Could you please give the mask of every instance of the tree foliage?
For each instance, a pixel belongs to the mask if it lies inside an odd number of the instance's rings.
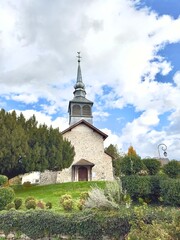
[[[65,167],[69,167],[72,162],[74,157],[74,149],[72,145],[67,140],[63,140],[62,136],[58,128],[54,129],[51,127],[48,128],[45,124],[39,126],[34,114],[30,119],[26,120],[22,113],[18,117],[15,111],[11,112],[12,113],[7,112],[3,109],[1,109],[0,114],[0,136],[1,134],[0,143],[1,148],[0,151],[0,174],[6,175],[10,178],[22,173],[33,171],[44,171],[45,169],[54,170],[61,170]]]
[[[106,149],[105,147],[105,152],[111,156],[112,156],[112,163],[114,171],[114,175],[117,177],[121,177],[120,176],[121,169],[120,171],[121,164],[123,157],[123,156],[119,151],[117,145],[110,144]]]
[[[146,167],[148,171],[149,175],[155,175],[159,172],[161,165],[160,161],[156,160],[158,159],[147,158],[145,159],[143,159],[143,163]]]
[[[180,162],[175,160],[173,160],[171,161],[165,165],[164,164],[163,170],[165,174],[166,174],[171,178],[176,178],[180,177]]]

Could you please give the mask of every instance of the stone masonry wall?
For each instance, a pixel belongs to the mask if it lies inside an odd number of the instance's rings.
[[[104,150],[103,137],[98,133],[89,127],[82,123],[64,134],[63,137],[69,140],[75,148],[75,152],[76,154],[72,165],[71,166],[77,162],[82,159],[84,159],[92,163],[95,165],[92,169],[92,180],[113,180],[112,158],[104,152]],[[71,171],[71,167],[66,169],[65,169],[60,172],[58,172],[57,178],[57,182],[67,182],[72,181]]]

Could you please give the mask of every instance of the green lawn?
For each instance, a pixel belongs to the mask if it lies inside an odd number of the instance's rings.
[[[31,196],[35,197],[37,200],[41,200],[45,202],[52,202],[53,208],[55,210],[61,210],[59,203],[59,200],[61,196],[65,194],[69,194],[72,195],[73,199],[76,200],[78,199],[82,191],[83,192],[87,192],[93,187],[97,186],[103,189],[105,185],[105,181],[92,181],[90,182],[77,182],[63,183],[47,185],[40,186],[38,185],[32,185],[29,187],[21,186],[23,185],[14,188],[15,190],[16,197],[21,197],[24,201],[27,197]]]

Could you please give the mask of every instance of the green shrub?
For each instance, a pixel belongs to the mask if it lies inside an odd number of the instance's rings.
[[[140,198],[144,198],[142,199],[148,198],[151,193],[151,189],[150,176],[144,176],[133,175],[129,176],[125,176],[121,178],[122,182],[123,190],[126,190],[130,195],[133,200],[137,201],[139,197]]]
[[[52,203],[51,202],[47,202],[45,206],[46,206],[47,209],[52,209]]]
[[[52,211],[44,210],[38,210],[22,212],[20,211],[7,211],[0,214],[0,229],[6,233],[6,235],[12,231],[21,233],[26,235],[32,239],[40,239],[47,236],[49,240],[57,237],[59,240],[58,235],[68,235],[70,239],[77,239],[77,235],[87,240],[102,240],[104,235],[111,239],[124,239],[127,235],[134,221],[140,224],[142,219],[144,224],[152,224],[153,220],[159,223],[164,223],[171,224],[170,229],[168,228],[169,235],[171,230],[176,238],[171,239],[178,239],[178,235],[179,225],[178,217],[175,224],[173,221],[174,212],[167,209],[160,208],[154,209],[156,208],[150,209],[142,207],[136,210],[123,208],[119,211],[96,212],[92,211],[83,211],[72,214],[58,214]],[[143,240],[147,240],[144,237]]]
[[[15,198],[14,201],[16,211],[17,210],[21,207],[23,202],[22,198]]]
[[[28,209],[35,209],[36,207],[36,201],[34,200],[30,200],[25,203],[25,207]]]
[[[151,189],[151,193],[150,193],[149,197],[152,203],[158,203],[160,201],[161,197],[161,189],[160,185],[161,181],[169,179],[166,175],[153,175],[155,176],[150,176]]]
[[[180,177],[180,162],[175,160],[173,160],[171,161],[165,165],[164,164],[163,170],[165,174],[166,174],[171,178],[176,178]]]
[[[7,204],[5,208],[7,209],[5,210],[15,209],[15,205],[12,201],[11,203]]]
[[[4,185],[8,180],[7,176],[3,175],[0,175],[0,186]]]
[[[80,197],[80,199],[86,200],[89,196],[89,193],[87,192],[81,192]]]
[[[74,203],[71,195],[67,194],[66,194],[62,196],[61,195],[60,202],[60,203],[65,211],[71,211],[73,209]]]
[[[8,187],[1,187],[0,190],[0,210],[3,210],[8,203],[11,203],[15,195],[14,190],[12,188]]]
[[[158,159],[147,158],[145,159],[143,159],[143,163],[146,167],[148,171],[149,175],[155,175],[159,172],[161,165],[160,161],[156,160]]]
[[[168,179],[160,182],[161,194],[161,196],[163,200],[164,204],[171,205],[180,206],[180,179]]]
[[[30,196],[25,199],[25,204],[30,200],[34,200],[35,202],[35,198],[32,196]]]

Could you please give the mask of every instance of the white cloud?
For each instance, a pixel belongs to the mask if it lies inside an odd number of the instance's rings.
[[[41,104],[42,112],[38,112],[34,110],[28,110],[22,113],[29,114],[36,113],[40,122],[44,121],[48,124],[67,126],[62,117],[52,120],[51,115],[60,111],[64,117],[67,112],[68,102],[73,96],[73,86],[76,76],[75,51],[82,51],[82,72],[87,91],[87,98],[95,102],[94,120],[103,120],[108,118],[110,109],[122,109],[129,104],[133,105],[136,111],[143,112],[140,117],[129,123],[122,130],[122,136],[118,136],[119,133],[114,133],[110,130],[110,141],[117,142],[120,147],[133,143],[140,149],[149,155],[148,150],[152,152],[158,142],[166,140],[173,147],[179,137],[177,131],[179,126],[180,74],[178,70],[173,78],[175,85],[170,78],[168,83],[158,82],[156,78],[158,73],[165,77],[173,68],[173,64],[159,54],[159,50],[164,49],[168,43],[180,43],[180,18],[174,19],[167,15],[161,16],[147,8],[137,8],[136,4],[142,1],[118,0],[96,0],[63,1],[33,0],[29,1],[19,0],[0,1],[0,94],[8,99],[24,103],[38,103],[39,99],[45,99],[45,103]],[[172,112],[169,117],[170,125],[166,130],[153,130],[160,122],[160,116],[167,112]],[[104,92],[104,86],[109,86],[110,92]]]

